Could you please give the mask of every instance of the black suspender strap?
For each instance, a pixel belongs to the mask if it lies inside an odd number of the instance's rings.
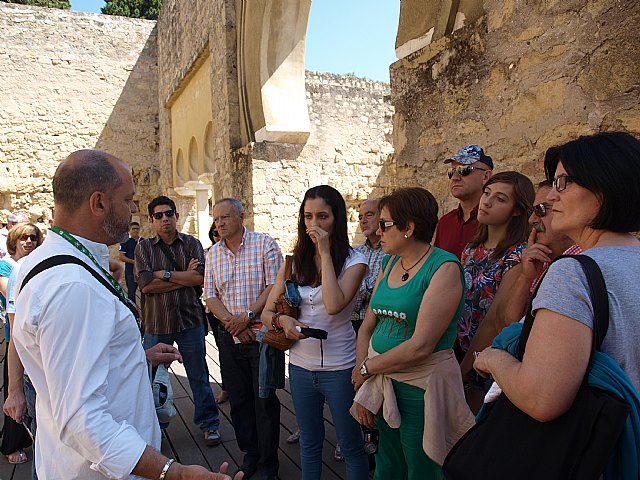
[[[586,255],[562,255],[553,260],[556,261],[563,258],[569,258],[579,262],[585,274],[590,293],[590,297],[594,313],[592,345],[592,349],[589,364],[590,366],[595,351],[600,349],[603,341],[607,333],[609,324],[609,303],[605,280],[599,267],[596,261]],[[532,312],[532,305],[530,303],[520,339],[519,350],[521,360],[524,353],[529,335],[535,318]],[[533,298],[537,293],[542,281],[540,281],[534,293]]]
[[[83,267],[98,281],[123,303],[131,312],[136,320],[139,321],[139,314],[136,308],[127,299],[123,299],[112,285],[101,275],[97,271],[75,256],[67,255],[57,255],[45,259],[32,268],[24,278],[19,288],[18,294],[27,283],[35,276],[40,273],[53,267],[65,264],[75,264]]]

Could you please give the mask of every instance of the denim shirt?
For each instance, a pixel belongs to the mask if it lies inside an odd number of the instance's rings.
[[[267,329],[264,325],[256,337],[260,345],[259,370],[259,377],[258,381],[259,389],[259,398],[268,398],[270,389],[282,389],[285,385],[285,356],[284,351],[279,350],[261,342]]]

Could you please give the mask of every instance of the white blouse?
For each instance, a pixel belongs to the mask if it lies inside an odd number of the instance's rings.
[[[356,345],[356,336],[351,322],[351,318],[356,299],[356,294],[342,311],[335,315],[329,315],[323,303],[322,286],[315,287],[303,286],[298,288],[302,299],[300,307],[299,321],[309,327],[322,329],[328,332],[328,338],[322,341],[314,338],[308,338],[295,342],[290,351],[290,363],[299,367],[312,371],[334,371],[348,369],[355,367]],[[352,249],[338,278],[340,279],[348,268],[357,264],[365,264],[369,270],[365,256]]]

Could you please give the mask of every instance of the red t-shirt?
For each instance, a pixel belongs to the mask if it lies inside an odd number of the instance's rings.
[[[435,237],[434,246],[454,254],[459,260],[464,249],[476,233],[478,228],[477,213],[477,207],[473,209],[470,216],[466,223],[463,219],[463,213],[462,209],[459,205],[458,208],[453,210],[441,217],[438,223]]]

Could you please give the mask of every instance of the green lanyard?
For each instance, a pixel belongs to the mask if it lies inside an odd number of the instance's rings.
[[[121,298],[121,299],[126,300],[126,305],[129,301],[120,285],[113,277],[113,276],[100,265],[95,258],[87,248],[68,232],[56,226],[53,226],[49,229],[59,235],[73,245],[77,249],[86,255],[102,272]]]

